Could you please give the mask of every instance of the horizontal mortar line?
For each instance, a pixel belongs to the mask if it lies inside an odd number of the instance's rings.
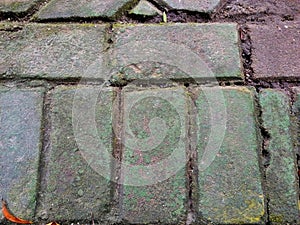
[[[300,81],[284,81],[280,80],[276,81],[252,80],[244,82],[243,80],[238,80],[218,79],[217,81],[211,80],[199,80],[191,82],[187,79],[154,80],[139,80],[129,81],[124,85],[118,85],[118,82],[112,83],[105,81],[101,79],[96,79],[88,78],[90,79],[74,78],[59,79],[51,78],[36,78],[32,79],[28,78],[22,78],[18,79],[14,78],[0,78],[0,85],[9,87],[13,85],[23,87],[42,87],[48,84],[53,86],[60,85],[70,85],[68,86],[86,85],[95,86],[100,85],[104,85],[107,87],[112,87],[129,86],[127,85],[142,87],[162,87],[190,86],[188,85],[197,86],[214,86],[212,87],[219,86],[223,87],[232,86],[245,86],[259,88],[283,89],[287,89],[298,86],[300,85]],[[30,83],[35,81],[40,81],[44,83],[38,85]]]
[[[112,23],[110,22],[117,23],[121,23],[125,24],[130,23],[127,21],[133,18],[129,15],[123,14],[127,17],[124,19],[121,18],[116,20],[106,17],[101,16],[87,17],[81,17],[77,16],[62,18],[55,18],[43,19],[33,18],[34,14],[40,10],[34,9],[31,13],[32,9],[27,12],[16,13],[14,12],[0,12],[0,22],[8,19],[9,18],[11,22],[16,22],[39,23],[52,23],[63,22],[70,23],[68,22],[85,23]],[[232,17],[217,18],[220,13],[218,12],[212,15],[207,14],[207,13],[191,11],[187,10],[177,10],[171,9],[167,12],[177,14],[179,17],[181,14],[187,17],[185,20],[189,18],[189,17],[194,19],[188,22],[172,21],[172,17],[168,19],[168,22],[185,23],[190,23],[195,20],[198,24],[211,22],[213,23],[218,22],[222,23],[233,22],[239,23],[252,22],[252,20],[246,18],[256,16],[256,19],[263,18],[261,17],[273,15],[276,16],[282,16],[277,14],[268,14],[264,12],[257,14],[237,14]],[[135,19],[136,24],[143,24],[146,22],[141,19]],[[151,21],[147,23],[154,24],[159,24],[162,23],[158,21],[156,22],[151,22]],[[198,22],[196,21],[197,19],[201,19],[204,21]],[[194,18],[195,16],[198,18]]]
[[[96,17],[77,17],[59,18],[39,19],[34,19],[29,21],[29,23],[56,23],[63,22],[68,23],[72,22],[77,23],[101,23],[101,24],[114,22],[114,20],[104,17],[98,17],[94,16]]]
[[[175,78],[147,79],[139,79],[125,80],[127,84],[134,83],[140,84],[145,83],[161,84],[173,82],[179,83],[202,84],[211,83],[224,82],[245,83],[243,79],[239,78],[232,76],[234,77],[229,77],[211,78],[207,77],[199,78],[184,77],[180,78]],[[2,77],[0,77],[0,82],[21,82],[42,81],[58,83],[64,82],[68,83],[69,82],[93,82],[97,83],[101,82],[102,83],[109,82],[109,79],[104,80],[103,78],[96,78],[74,77],[65,77],[67,78],[61,77],[37,77],[39,76],[27,77],[25,76],[19,77],[16,75],[10,75],[4,78],[5,74],[2,74]],[[112,82],[112,84],[116,83],[117,85],[118,81],[114,82]]]

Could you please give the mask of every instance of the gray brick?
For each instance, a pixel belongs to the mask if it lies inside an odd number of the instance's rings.
[[[56,88],[52,94],[52,100],[50,117],[51,119],[50,140],[49,151],[46,157],[45,174],[45,178],[42,184],[42,193],[41,204],[38,210],[38,216],[49,221],[65,220],[69,221],[84,220],[91,217],[92,212],[95,219],[102,220],[110,209],[112,190],[110,179],[111,179],[111,162],[108,157],[105,159],[105,153],[109,155],[112,153],[112,113],[113,91],[110,89],[93,88],[81,86],[75,88],[63,86]]]
[[[97,17],[114,18],[118,16],[120,12],[127,8],[135,2],[138,2],[135,0],[107,0],[103,1],[95,0],[87,1],[75,0],[71,1],[63,0],[52,0],[43,8],[41,10],[37,15],[37,19],[49,19],[82,17],[88,18],[93,17]]]
[[[299,223],[298,189],[299,189],[296,177],[295,151],[292,139],[291,130],[292,126],[290,118],[290,102],[288,96],[282,92],[277,90],[268,89],[262,91],[259,97],[262,110],[262,118],[264,127],[270,136],[268,143],[266,143],[265,150],[269,152],[270,156],[270,162],[266,169],[267,192],[267,196],[269,200],[269,211],[270,221],[274,224]]]
[[[215,23],[211,24],[194,24],[142,25],[117,25],[113,28],[116,34],[112,51],[111,58],[112,78],[113,82],[121,83],[122,81],[143,80],[188,80],[190,81],[208,79],[212,80],[217,79],[228,79],[239,80],[243,78],[241,71],[241,66],[238,43],[238,34],[236,24],[222,23],[224,24]]]
[[[0,12],[5,13],[23,13],[29,10],[39,2],[39,0],[2,0],[0,3]]]
[[[3,29],[0,33],[0,77],[19,77],[42,78],[60,79],[73,78],[93,78],[103,80],[105,79],[103,56],[102,52],[104,48],[105,25],[85,24],[58,25],[56,24],[30,24],[23,26],[19,24],[0,24]],[[7,31],[6,33],[5,30],[15,30],[15,32]]]
[[[210,13],[219,5],[220,1],[221,0],[204,0],[206,1],[200,0],[159,0],[155,0],[162,5],[166,5],[172,8],[172,9],[181,10],[187,10],[196,12],[209,13]]]
[[[121,169],[121,174],[123,186],[121,200],[121,216],[123,220],[133,224],[182,224],[186,219],[187,198],[188,194],[186,186],[186,174],[185,170],[186,162],[185,137],[186,123],[185,119],[186,111],[186,96],[184,90],[180,88],[141,90],[134,90],[130,91],[126,88],[123,92],[124,104],[124,144],[123,163]]]
[[[133,14],[139,16],[149,17],[150,16],[162,15],[162,12],[158,9],[152,4],[149,2],[145,0],[142,0],[128,13]]]
[[[198,203],[198,207],[201,217],[206,220],[218,224],[264,224],[265,207],[261,181],[261,175],[259,165],[259,159],[260,139],[258,139],[258,131],[255,118],[254,95],[253,89],[228,87],[229,88],[203,88],[196,91],[195,96],[198,130],[197,139],[198,165],[199,173],[198,177],[199,183],[198,190],[196,198]]]
[[[33,219],[36,202],[36,190],[38,179],[39,156],[41,145],[40,141],[41,135],[41,129],[43,94],[43,89],[14,89],[0,88],[0,153],[0,181],[0,191],[3,198],[7,201],[9,208],[19,216]]]

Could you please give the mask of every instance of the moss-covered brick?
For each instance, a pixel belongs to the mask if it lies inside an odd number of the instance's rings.
[[[136,4],[137,0],[107,0],[103,1],[95,0],[87,1],[75,0],[71,1],[63,0],[52,0],[36,14],[37,19],[43,20],[47,19],[70,18],[87,18],[96,17],[109,18],[113,19],[119,16],[124,11],[129,8],[134,4]]]
[[[110,67],[115,69],[110,81],[118,83],[124,80],[129,81],[169,80],[190,81],[194,82],[205,79],[211,80],[220,79],[227,79],[240,80],[244,78],[241,72],[241,66],[238,42],[237,24],[229,23],[191,24],[169,24],[163,25],[153,24],[131,25],[115,25],[114,28],[115,35],[111,54]]]
[[[72,78],[89,78],[105,80],[107,75],[104,72],[103,52],[104,48],[105,25],[85,24],[29,24],[24,26],[20,24],[15,24],[11,25],[1,24],[0,35],[0,77],[14,77],[63,79]]]
[[[0,191],[2,198],[6,200],[11,211],[16,212],[18,215],[27,219],[32,219],[34,215],[34,211],[36,204],[36,190],[38,179],[39,156],[41,147],[40,139],[41,137],[41,127],[43,103],[43,89],[9,89],[1,87],[0,90],[0,151]]]
[[[0,13],[24,13],[26,12],[38,3],[41,0],[5,0],[0,2]]]
[[[298,182],[296,176],[296,153],[292,138],[292,125],[290,115],[291,109],[289,97],[284,93],[277,90],[268,89],[261,91],[259,97],[262,113],[263,126],[269,136],[265,144],[265,150],[270,157],[269,162],[265,170],[266,183],[266,187],[268,202],[270,222],[273,224],[286,224],[288,223],[295,224],[300,222],[298,200]]]
[[[145,16],[143,17],[151,16],[162,15],[162,12],[158,9],[152,4],[149,2],[145,0],[141,0],[129,13],[138,16]]]
[[[38,209],[38,216],[43,219],[49,221],[55,221],[59,220],[72,221],[86,220],[91,217],[91,212],[96,220],[102,220],[110,210],[112,190],[111,181],[111,162],[109,157],[104,157],[105,154],[112,155],[112,109],[114,94],[113,89],[100,89],[102,88],[80,86],[76,87],[61,86],[54,89],[51,96],[52,101],[50,107],[50,140],[48,152],[45,157],[45,176],[42,184],[41,203]]]
[[[206,13],[210,13],[218,6],[221,1],[219,0],[204,0],[206,1],[200,0],[187,0],[189,1],[183,0],[154,0],[157,2],[162,5],[166,5],[176,10],[183,10],[197,12]]]
[[[264,224],[265,209],[259,162],[260,139],[258,135],[259,131],[257,125],[254,100],[255,91],[253,89],[244,87],[233,87],[223,88],[216,87],[212,88],[198,88],[194,93],[196,113],[197,143],[196,148],[198,155],[198,182],[196,194],[194,197],[197,203],[200,217],[215,224]]]
[[[186,121],[185,116],[187,115],[186,98],[185,91],[181,88],[156,89],[148,90],[143,89],[139,90],[131,90],[127,88],[123,91],[124,109],[123,119],[124,133],[124,146],[123,161],[121,166],[122,192],[120,213],[123,221],[126,221],[131,224],[181,224],[186,220],[188,192],[186,186],[186,148],[185,143]]]

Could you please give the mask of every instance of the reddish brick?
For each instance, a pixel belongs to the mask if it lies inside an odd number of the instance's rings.
[[[287,22],[276,24],[272,24],[267,26],[263,25],[249,25],[252,44],[253,49],[252,52],[252,58],[253,62],[252,65],[254,72],[254,79],[275,79],[280,78],[291,79],[300,78],[300,69],[299,65],[300,61],[300,53],[297,49],[300,42],[300,21],[294,21],[292,22]]]

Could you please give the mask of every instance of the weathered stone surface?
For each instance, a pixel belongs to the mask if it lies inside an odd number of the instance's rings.
[[[105,90],[94,88],[78,86],[77,88],[63,86],[55,89],[52,95],[51,111],[50,116],[51,122],[49,151],[46,157],[45,169],[45,176],[42,185],[41,205],[38,209],[38,217],[52,221],[62,220],[71,221],[85,220],[93,214],[95,219],[100,220],[104,218],[106,214],[110,209],[112,192],[110,182],[111,168],[111,162],[109,158],[104,155],[112,154],[112,111],[113,93],[111,89]]]
[[[97,17],[116,18],[122,11],[127,9],[131,5],[138,1],[134,0],[96,0],[86,1],[78,0],[74,1],[60,0],[51,0],[45,7],[40,10],[36,16],[38,20],[39,19],[45,20],[46,19],[68,18],[81,17],[79,18],[86,17],[84,18]]]
[[[102,54],[104,47],[105,25],[85,24],[60,25],[52,24],[30,24],[23,26],[16,24],[0,24],[0,36],[0,77],[31,77],[60,79],[71,78],[82,78],[80,77],[106,79],[103,70],[104,64]],[[6,32],[2,30],[11,30]]]
[[[296,158],[295,151],[291,136],[290,104],[289,99],[283,92],[276,90],[268,89],[262,91],[259,96],[262,113],[263,126],[269,134],[270,138],[266,144],[265,149],[270,154],[270,159],[265,170],[266,182],[267,197],[269,200],[269,217],[272,224],[285,224],[290,223],[295,224],[299,222],[298,189],[298,182],[296,178],[296,166],[295,162]]]
[[[254,19],[263,17],[264,23],[271,21],[274,21],[274,15],[278,15],[286,20],[291,20],[296,19],[297,15],[300,11],[300,5],[298,0],[281,1],[275,0],[266,0],[262,1],[250,0],[230,0],[232,1],[227,1],[225,7],[223,7],[218,11],[218,15],[222,18],[230,18],[236,17],[240,15],[247,16],[248,22],[251,18],[251,22]]]
[[[186,98],[184,90],[180,88],[171,88],[169,89],[137,90],[130,91],[127,89],[123,92],[124,102],[124,145],[123,162],[121,168],[121,174],[123,186],[121,200],[122,204],[120,213],[123,220],[133,224],[182,224],[186,219],[186,210],[188,191],[187,193],[185,172],[186,162],[185,137]]]
[[[195,94],[196,114],[198,127],[197,136],[198,167],[199,171],[198,180],[199,181],[197,199],[200,215],[206,220],[216,224],[264,224],[264,218],[265,210],[259,165],[258,153],[260,146],[260,141],[257,134],[258,130],[255,117],[254,96],[254,90],[246,88],[220,88],[216,87],[198,89]]]
[[[130,14],[132,14],[140,16],[153,16],[160,15],[163,13],[152,4],[145,0],[141,0],[136,7],[133,8],[130,12]]]
[[[159,3],[163,5],[166,5],[172,8],[172,9],[181,10],[186,10],[200,12],[209,13],[213,11],[218,5],[220,2],[220,0],[204,0],[206,1],[200,0],[155,0]]]
[[[216,23],[212,24],[183,24],[161,25],[133,25],[115,26],[114,30],[116,34],[111,56],[111,67],[115,69],[112,73],[112,82],[122,83],[122,81],[143,80],[190,80],[195,81],[205,79],[242,79],[241,66],[239,55],[238,38],[236,24],[221,24]]]
[[[254,72],[254,78],[259,79],[274,79],[278,78],[291,79],[300,78],[300,70],[299,66],[300,60],[300,52],[296,50],[300,41],[300,20],[293,21],[263,25],[249,25],[253,49],[252,52],[252,65]]]
[[[40,0],[3,0],[1,1],[0,2],[0,13],[23,13],[27,11],[36,4]]]
[[[38,179],[39,156],[41,145],[40,141],[41,135],[41,129],[43,94],[43,89],[14,89],[0,88],[0,144],[0,191],[1,195],[7,202],[9,207],[13,212],[17,212],[18,215],[28,219],[33,217],[36,203],[36,190]]]

